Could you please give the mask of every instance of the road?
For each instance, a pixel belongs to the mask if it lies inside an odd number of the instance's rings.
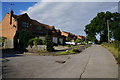
[[[118,65],[117,65],[115,60],[112,54],[106,49],[99,45],[92,45],[92,46],[86,49],[79,54],[70,55],[54,56],[36,56],[24,55],[13,57],[6,57],[8,58],[4,59],[3,66],[3,78],[80,78],[78,79],[85,78],[118,78]],[[65,63],[58,63],[61,61],[65,61]]]

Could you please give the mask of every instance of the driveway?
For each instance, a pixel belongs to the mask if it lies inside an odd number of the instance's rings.
[[[79,54],[70,55],[54,56],[35,56],[27,55],[12,57],[8,57],[4,59],[3,66],[3,78],[79,78],[77,79],[86,78],[118,78],[118,65],[117,65],[115,60],[112,54],[106,49],[99,45],[94,45],[86,49]],[[65,61],[63,64],[62,61]]]

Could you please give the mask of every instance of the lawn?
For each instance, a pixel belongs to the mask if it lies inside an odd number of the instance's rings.
[[[72,48],[74,49],[64,51],[62,52],[58,52],[54,55],[67,55],[72,54],[76,54],[82,52],[77,48]]]

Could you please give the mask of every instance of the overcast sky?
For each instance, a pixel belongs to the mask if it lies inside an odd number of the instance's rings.
[[[66,31],[71,32],[78,35],[85,35],[84,31],[85,27],[85,25],[87,25],[91,19],[93,19],[97,14],[97,13],[102,11],[107,12],[105,11],[117,12],[118,10],[118,3],[116,2],[40,2],[30,7],[25,11],[21,12],[23,13],[27,12],[30,17],[39,21],[42,23],[44,23],[49,25],[56,26],[54,27],[63,31]]]

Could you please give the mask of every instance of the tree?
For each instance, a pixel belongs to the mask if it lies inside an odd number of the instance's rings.
[[[81,43],[82,42],[81,39],[76,39],[75,42],[77,43]]]
[[[53,48],[54,46],[52,40],[50,36],[51,35],[46,35],[45,42],[45,43],[47,47],[47,51],[51,52],[55,49]]]
[[[84,31],[86,32],[88,40],[92,41],[96,41],[96,35],[99,34],[100,34],[100,40],[101,44],[103,42],[108,42],[108,32],[107,25],[107,21],[109,21],[110,31],[110,38],[114,38],[116,40],[120,40],[120,35],[119,37],[120,33],[120,30],[119,32],[120,28],[120,22],[119,24],[120,20],[120,13],[112,13],[108,11],[105,13],[106,12],[102,12],[98,13],[96,17],[91,20],[90,24],[89,24],[85,26],[85,30]]]
[[[24,49],[28,46],[28,42],[30,38],[31,40],[32,36],[31,34],[33,34],[28,31],[20,30],[22,31],[16,31],[16,33],[14,37],[14,48],[18,50],[20,49],[21,50],[26,50]]]

